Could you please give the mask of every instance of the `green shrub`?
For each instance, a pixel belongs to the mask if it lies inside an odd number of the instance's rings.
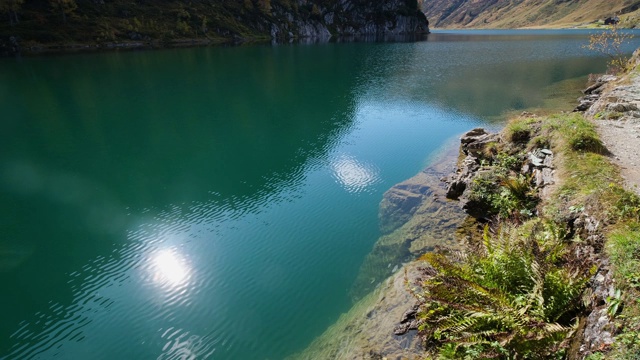
[[[483,210],[489,215],[498,215],[502,218],[508,218],[512,216],[520,217],[523,214],[531,213],[535,208],[539,200],[536,196],[531,184],[531,179],[521,174],[516,175],[506,174],[507,169],[503,167],[495,167],[491,170],[480,174],[473,180],[470,187],[468,196],[474,207]],[[508,165],[512,160],[506,160]]]

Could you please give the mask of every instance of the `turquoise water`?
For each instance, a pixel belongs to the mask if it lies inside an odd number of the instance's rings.
[[[173,359],[184,358],[241,359],[279,359],[301,350],[351,306],[349,292],[360,266],[379,235],[377,213],[383,191],[426,167],[432,157],[461,133],[475,126],[499,127],[503,112],[543,106],[549,87],[568,79],[585,79],[588,73],[604,71],[604,61],[580,48],[587,41],[586,32],[449,32],[431,34],[424,41],[401,43],[336,43],[305,45],[223,47],[55,56],[0,60],[0,319],[0,359]]]

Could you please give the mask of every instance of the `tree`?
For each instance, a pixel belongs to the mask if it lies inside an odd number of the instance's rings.
[[[10,25],[14,25],[20,22],[19,21],[17,14],[20,9],[22,4],[25,0],[0,0],[0,12],[4,12],[8,13],[9,17]]]
[[[587,49],[598,52],[609,57],[609,70],[614,73],[625,71],[627,65],[628,59],[621,47],[633,37],[629,34],[623,33],[615,23],[611,28],[605,31],[599,32],[591,35],[589,39],[589,44],[584,46]]]
[[[73,12],[77,7],[75,0],[50,0],[51,5],[54,10],[59,11],[60,11],[62,15],[63,21],[65,24],[67,21],[67,15]]]

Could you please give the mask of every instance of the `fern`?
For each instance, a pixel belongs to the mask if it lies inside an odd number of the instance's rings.
[[[499,356],[503,358],[545,358],[558,350],[562,341],[573,329],[573,315],[580,305],[580,295],[586,284],[586,276],[566,267],[566,253],[564,241],[565,232],[554,224],[533,220],[520,229],[505,226],[492,235],[486,226],[478,251],[469,252],[466,257],[452,257],[443,252],[426,254],[423,258],[437,274],[424,281],[423,304],[419,313],[421,321],[420,331],[430,345],[437,350],[442,358],[489,358]]]

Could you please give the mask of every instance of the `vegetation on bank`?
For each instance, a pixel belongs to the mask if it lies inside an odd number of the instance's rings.
[[[345,28],[363,26],[357,21],[370,21],[380,23],[400,15],[419,17],[426,23],[424,16],[419,10],[417,0],[401,0],[376,3],[354,0],[347,3],[336,0],[207,0],[188,2],[173,0],[141,1],[133,2],[121,0],[0,0],[0,40],[17,39],[23,46],[79,44],[92,45],[109,43],[136,42],[160,44],[174,44],[182,42],[211,42],[265,40],[275,37],[294,38],[301,33],[300,27],[321,23],[334,34]]]
[[[595,26],[603,23],[606,18],[619,16],[623,26],[629,28],[636,27],[639,22],[639,10],[640,6],[636,0],[587,0],[573,1],[551,0],[521,0],[517,1],[503,0],[482,1],[466,0],[425,0],[422,7],[434,28],[511,28],[534,27],[554,27]]]
[[[533,359],[566,358],[570,356],[572,338],[577,332],[580,318],[585,318],[595,305],[588,303],[590,281],[599,270],[601,257],[610,256],[615,282],[616,292],[606,299],[607,313],[620,330],[612,347],[600,349],[589,357],[632,359],[640,355],[640,276],[640,198],[621,187],[621,177],[606,156],[606,149],[598,138],[593,124],[578,114],[562,114],[544,118],[524,117],[513,120],[503,132],[503,142],[486,145],[484,152],[483,165],[470,190],[469,198],[484,201],[490,221],[478,226],[478,234],[464,240],[464,251],[442,249],[424,256],[425,268],[423,280],[412,290],[421,303],[418,311],[419,331],[425,340],[430,358],[470,359],[481,358]],[[539,202],[534,178],[522,173],[531,156],[538,149],[552,150],[557,181],[550,196]],[[597,225],[597,235],[580,226],[586,219]]]

